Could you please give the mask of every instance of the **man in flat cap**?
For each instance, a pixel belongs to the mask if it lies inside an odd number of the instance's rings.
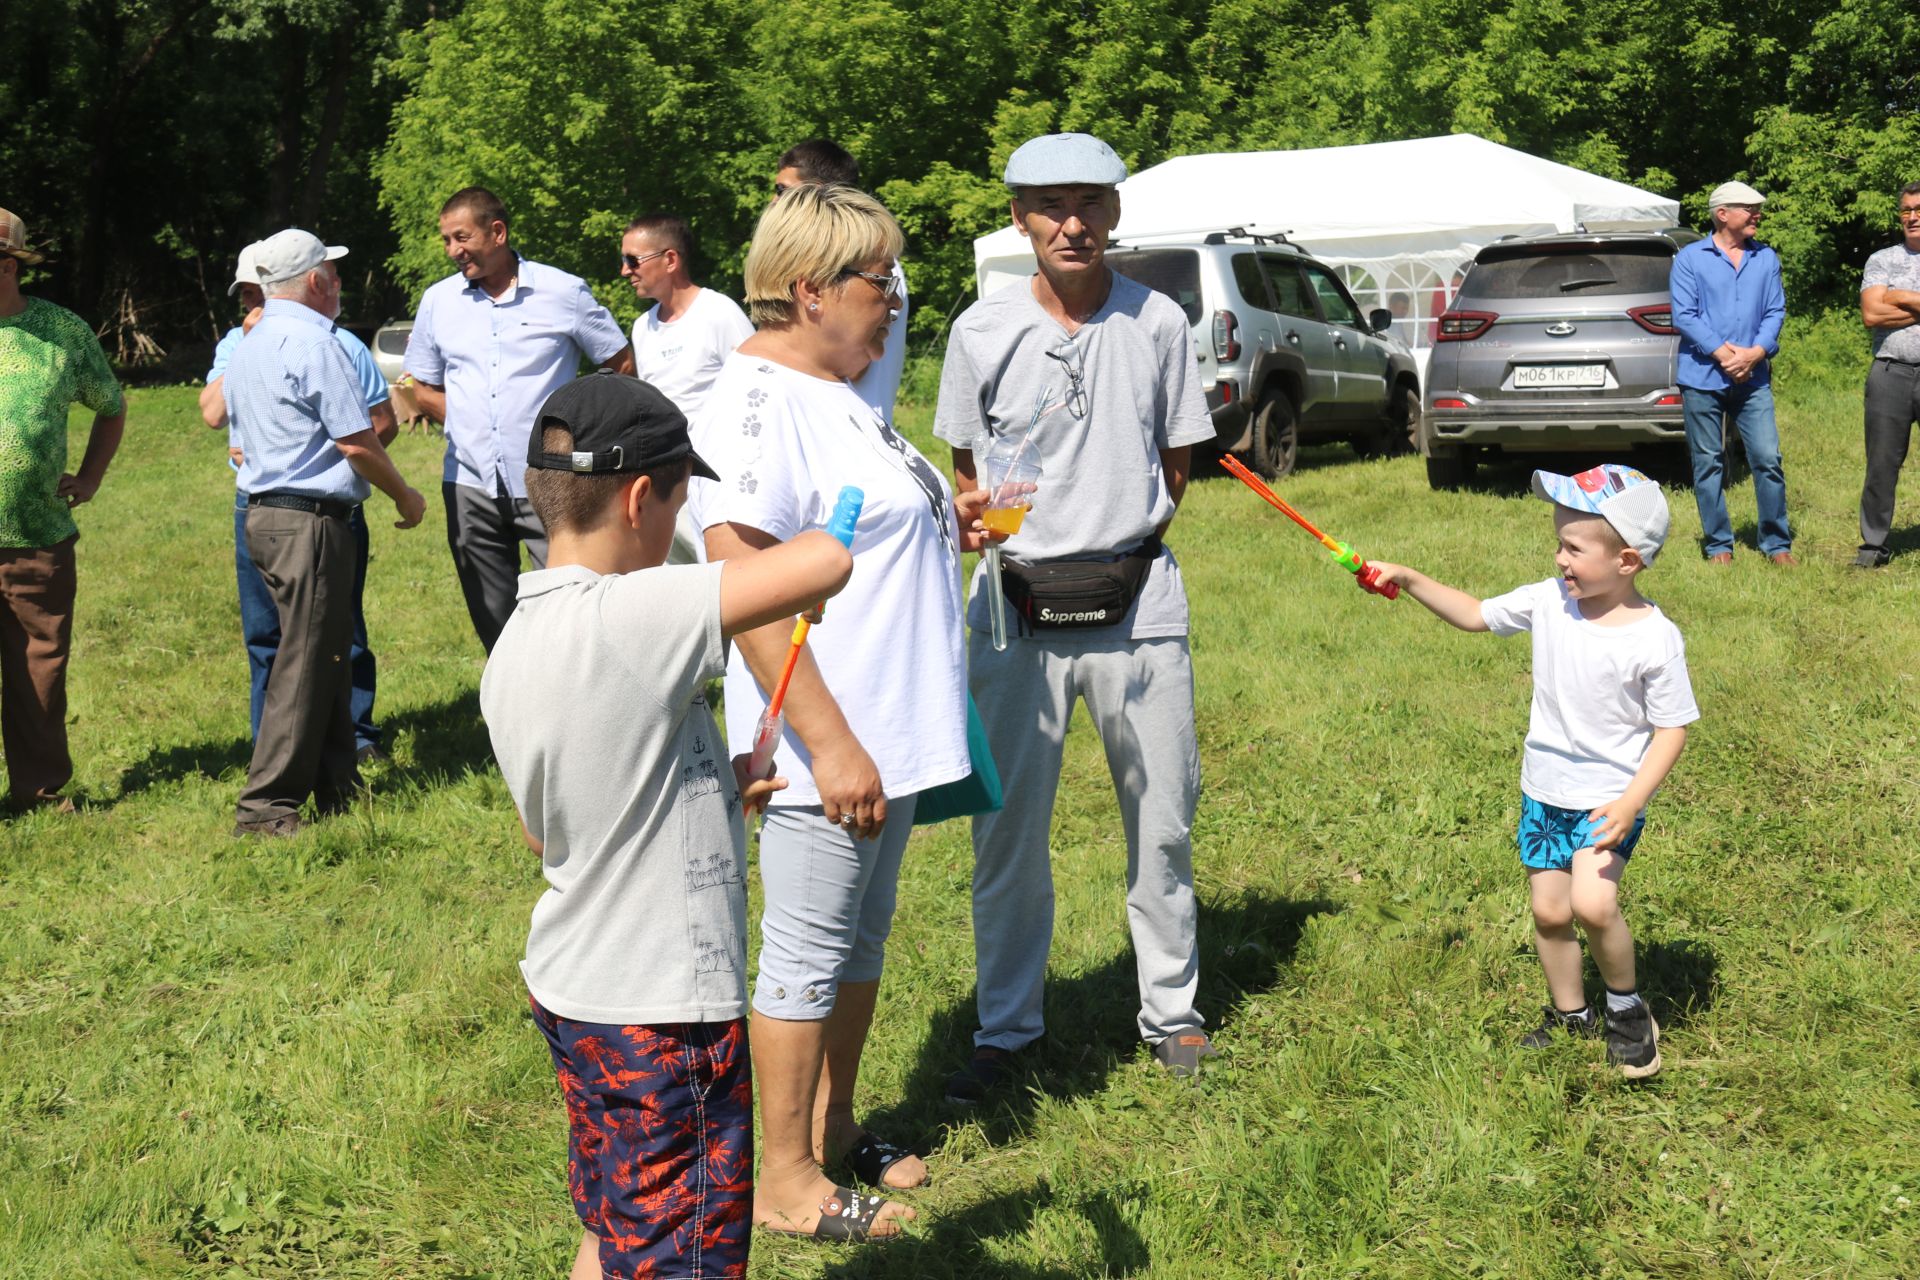
[[[0,208],[0,748],[4,749],[13,809],[72,805],[58,796],[73,774],[66,727],[66,676],[77,582],[75,551],[78,531],[70,510],[93,498],[121,441],[125,416],[123,396],[93,329],[71,311],[20,292],[21,267],[42,263],[44,256],[29,249],[25,228],[15,215]],[[83,461],[76,472],[67,474],[69,405],[79,402],[95,414]]]
[[[1674,257],[1670,280],[1673,321],[1681,336],[1676,364],[1706,558],[1714,564],[1733,562],[1733,536],[1724,495],[1726,467],[1725,423],[1729,418],[1741,437],[1753,479],[1758,515],[1758,550],[1776,565],[1793,565],[1784,478],[1770,382],[1770,359],[1778,353],[1785,306],[1778,253],[1754,239],[1766,197],[1744,182],[1732,181],[1719,185],[1709,197],[1712,235],[1682,247]]]
[[[948,1098],[975,1102],[1020,1070],[1019,1053],[1043,1035],[1042,989],[1054,921],[1049,832],[1067,725],[1077,699],[1084,699],[1105,747],[1128,841],[1127,902],[1140,994],[1137,1030],[1163,1067],[1190,1076],[1212,1052],[1197,1009],[1198,951],[1190,833],[1199,787],[1187,605],[1177,563],[1162,542],[1188,480],[1190,447],[1214,436],[1195,372],[1187,321],[1178,304],[1107,268],[1103,255],[1119,217],[1124,164],[1103,141],[1082,133],[1033,138],[1014,153],[1005,170],[1013,223],[1031,243],[1039,270],[1029,281],[980,299],[957,319],[950,334],[934,430],[952,446],[957,486],[970,491],[1013,449],[1040,460],[1044,472],[1030,512],[1007,546],[1005,569],[1016,632],[998,652],[987,638],[987,600],[977,577],[968,616],[970,683],[1000,774],[1010,779],[1003,810],[974,818],[973,910],[980,1023],[971,1062],[947,1081]]]
[[[280,631],[247,777],[236,811],[235,835],[285,836],[300,829],[298,810],[311,796],[322,815],[345,807],[359,784],[350,702],[355,540],[350,523],[352,508],[369,497],[369,481],[392,499],[400,515],[397,528],[414,528],[424,515],[424,498],[404,481],[380,442],[351,362],[332,332],[340,301],[340,280],[333,262],[347,252],[300,229],[287,229],[252,246],[254,265],[266,297],[261,318],[234,351],[222,380],[226,408],[241,454],[238,487],[249,495],[244,531],[249,555],[273,598]]]

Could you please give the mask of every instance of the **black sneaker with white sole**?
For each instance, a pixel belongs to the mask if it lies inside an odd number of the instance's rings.
[[[1625,1011],[1608,1013],[1606,1020],[1607,1055],[1609,1063],[1619,1069],[1625,1078],[1638,1079],[1652,1076],[1661,1069],[1661,1060],[1658,1045],[1658,1027],[1646,1003],[1642,999]]]
[[[1556,1034],[1585,1038],[1590,1038],[1599,1034],[1600,1027],[1590,1008],[1573,1013],[1563,1012],[1550,1005],[1544,1007],[1544,1017],[1540,1025],[1521,1039],[1520,1046],[1529,1049],[1544,1048],[1551,1044]]]

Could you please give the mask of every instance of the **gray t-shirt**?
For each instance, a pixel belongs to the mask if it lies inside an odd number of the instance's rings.
[[[995,436],[1031,431],[1043,470],[1032,508],[1005,553],[1028,562],[1113,558],[1139,547],[1175,509],[1162,472],[1158,451],[1212,440],[1216,436],[1199,386],[1186,318],[1174,301],[1116,273],[1105,305],[1071,337],[1035,300],[1030,283],[1005,288],[976,302],[956,320],[950,334],[934,426],[937,437],[975,454],[976,471]],[[1127,619],[1116,626],[1082,633],[1141,639],[1185,635],[1189,616],[1179,569],[1170,551],[1162,551]],[[977,631],[987,626],[985,601],[977,576],[967,624]]]
[[[529,832],[544,843],[543,871],[550,886],[534,907],[522,971],[530,993],[550,1012],[577,1020],[624,1025],[723,1021],[745,1015],[745,831],[738,789],[704,693],[705,683],[723,673],[727,661],[719,610],[720,564],[664,567],[605,577],[578,565],[528,572],[519,579],[518,603],[487,663],[479,698],[502,774]]]
[[[1869,257],[1863,273],[1862,291],[1877,286],[1920,292],[1920,253],[1908,250],[1903,243],[1880,250]],[[1920,324],[1894,330],[1870,328],[1873,356],[1920,364]]]

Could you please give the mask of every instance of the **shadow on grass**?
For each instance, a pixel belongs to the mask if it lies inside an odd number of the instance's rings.
[[[1049,978],[1045,999],[1046,1036],[1029,1054],[1033,1075],[976,1110],[966,1112],[944,1100],[945,1079],[969,1059],[977,1016],[974,996],[954,1002],[933,1017],[899,1104],[872,1112],[866,1118],[880,1135],[939,1133],[959,1123],[978,1121],[994,1146],[1017,1140],[1029,1125],[1035,1106],[1034,1087],[1050,1097],[1075,1099],[1105,1089],[1110,1074],[1142,1052],[1135,1022],[1139,998],[1133,951],[1128,946],[1095,968],[1066,978]],[[1327,899],[1298,902],[1250,895],[1224,906],[1202,907],[1198,923],[1201,947],[1199,1009],[1212,1030],[1228,1029],[1245,1002],[1278,986],[1309,919],[1340,909]]]
[[[477,689],[470,689],[451,699],[423,707],[411,708],[380,720],[389,747],[407,760],[407,771],[417,777],[458,777],[471,770],[486,771],[493,763],[490,741],[479,709]],[[123,772],[114,798],[88,801],[92,808],[130,797],[148,789],[197,775],[217,779],[232,769],[246,770],[252,758],[252,741],[244,735],[153,750]],[[377,779],[372,786],[376,794],[386,788]]]
[[[1683,1026],[1693,1018],[1710,1010],[1717,996],[1717,958],[1707,945],[1690,939],[1644,943],[1638,961],[1638,977],[1643,994],[1661,1027],[1667,1029]]]
[[[1000,1195],[915,1228],[911,1236],[862,1251],[826,1266],[821,1275],[831,1278],[964,1275],[992,1280],[1082,1280],[1086,1277],[1124,1277],[1143,1273],[1152,1262],[1148,1248],[1111,1193],[1102,1192],[1080,1199],[1065,1200],[1043,1181],[1029,1191]],[[1068,1267],[1028,1265],[991,1260],[978,1256],[982,1238],[1017,1236],[1029,1230],[1035,1217],[1043,1210],[1071,1212],[1087,1220],[1097,1241],[1096,1250]]]

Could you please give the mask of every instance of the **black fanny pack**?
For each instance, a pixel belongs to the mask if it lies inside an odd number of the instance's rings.
[[[1118,624],[1127,616],[1163,546],[1157,535],[1117,561],[1063,561],[1031,566],[1003,557],[1003,586],[1008,603],[1036,630],[1102,627]]]

